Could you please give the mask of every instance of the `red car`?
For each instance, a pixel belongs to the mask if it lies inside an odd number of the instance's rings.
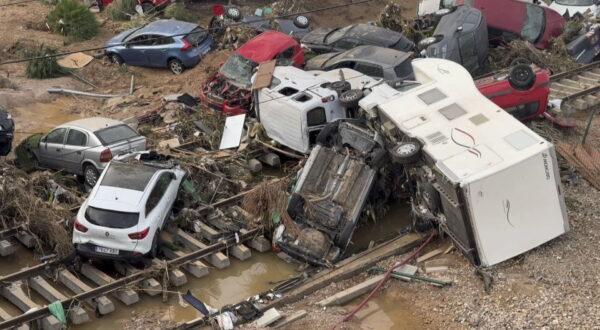
[[[236,50],[202,89],[200,93],[201,100],[211,108],[215,110],[222,111],[227,115],[246,113],[250,108],[252,100],[251,85],[251,77],[260,63],[276,59],[282,64],[292,64],[301,68],[304,64],[304,55],[300,45],[294,38],[277,31],[266,31],[253,38]]]
[[[561,126],[570,127],[575,125],[564,119],[558,119],[547,111],[550,88],[550,78],[551,74],[549,70],[540,68],[534,65],[522,64],[518,64],[511,69],[499,72],[493,75],[475,81],[476,86],[482,94],[516,118],[522,121],[540,117],[544,117]]]
[[[523,39],[529,41],[538,49],[548,49],[550,46],[549,39],[560,36],[563,32],[563,25],[567,22],[564,18],[552,9],[515,0],[457,0],[454,5],[462,5],[466,4],[480,10],[485,16],[488,27],[488,35],[491,42],[508,41],[519,39]]]

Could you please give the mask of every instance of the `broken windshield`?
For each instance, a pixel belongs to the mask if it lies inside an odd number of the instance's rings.
[[[526,40],[532,43],[536,42],[542,34],[544,29],[544,11],[541,7],[532,5],[527,5],[526,19],[523,28],[521,32],[521,36]]]
[[[328,34],[325,38],[325,43],[330,44],[342,38],[348,31],[354,27],[354,25],[351,25],[346,27],[335,30]]]
[[[239,83],[249,86],[250,84],[250,79],[252,75],[253,69],[257,67],[259,64],[255,62],[240,55],[241,54],[234,53],[220,69],[220,73],[225,76],[228,80],[232,80]]]

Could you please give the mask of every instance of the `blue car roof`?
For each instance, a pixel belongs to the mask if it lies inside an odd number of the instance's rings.
[[[186,33],[190,32],[198,26],[198,25],[191,23],[175,20],[165,20],[158,20],[150,23],[135,32],[136,35],[143,34],[172,35]]]

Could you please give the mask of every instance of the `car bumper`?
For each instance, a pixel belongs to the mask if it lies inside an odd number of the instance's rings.
[[[212,110],[223,112],[226,115],[230,116],[231,115],[235,115],[244,114],[249,111],[240,106],[232,106],[227,104],[227,101],[221,102],[215,100],[209,97],[201,90],[200,95],[201,102],[205,104]]]
[[[83,243],[79,244],[76,244],[76,250],[78,254],[88,258],[98,259],[113,260],[118,260],[134,262],[138,262],[144,259],[145,257],[144,255],[137,252],[129,251],[119,250],[119,254],[111,254],[103,253],[95,251],[96,245],[89,243]]]

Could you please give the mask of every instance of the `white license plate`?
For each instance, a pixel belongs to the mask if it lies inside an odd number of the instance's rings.
[[[115,254],[115,255],[119,254],[119,250],[117,249],[108,248],[104,247],[96,246],[95,249],[96,252],[104,253],[109,254]]]

